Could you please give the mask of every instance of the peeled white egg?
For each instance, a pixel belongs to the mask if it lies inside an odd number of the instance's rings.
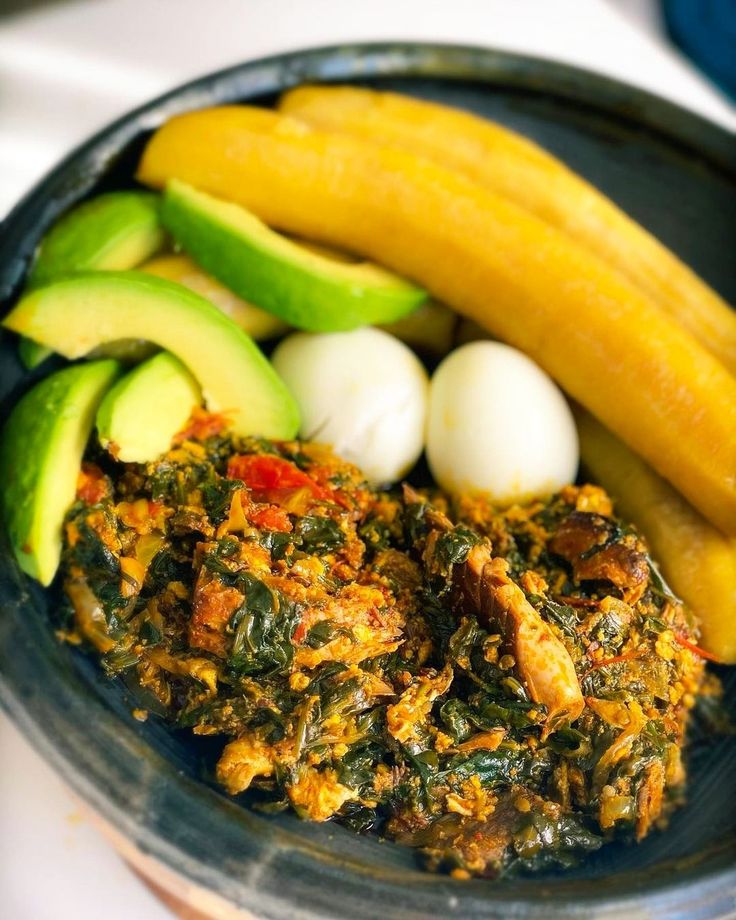
[[[375,328],[367,327],[348,332],[320,334],[295,333],[282,340],[272,356],[273,365],[294,396],[302,413],[301,438],[330,444],[338,455],[358,466],[373,484],[395,482],[412,467],[422,452],[427,414],[429,381],[423,366],[411,350],[391,335]]]
[[[579,461],[579,443],[573,416],[564,396],[544,371],[522,352],[499,342],[480,341],[463,346],[450,354],[438,367],[431,381],[427,444],[427,458],[434,478],[441,487],[451,493],[484,493],[501,505],[547,495],[574,481]]]

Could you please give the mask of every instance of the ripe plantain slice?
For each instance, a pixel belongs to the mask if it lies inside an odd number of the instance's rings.
[[[617,269],[716,355],[732,372],[736,372],[736,312],[673,253],[599,191],[538,145],[505,127],[465,111],[393,93],[382,93],[355,87],[302,86],[287,93],[280,102],[280,110],[324,130],[345,132],[378,143],[400,147],[458,172],[515,203],[569,235],[575,241]]]
[[[688,333],[609,266],[536,217],[452,171],[401,150],[381,147],[349,136],[318,131],[294,119],[263,109],[232,105],[184,114],[170,120],[150,139],[139,168],[139,179],[157,188],[173,178],[245,205],[271,226],[367,256],[418,282],[437,298],[481,324],[489,332],[528,353],[570,393],[672,482],[699,510],[724,531],[736,535],[736,379]]]

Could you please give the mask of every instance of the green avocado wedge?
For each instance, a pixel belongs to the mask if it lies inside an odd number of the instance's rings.
[[[275,232],[241,206],[213,197],[177,180],[167,183],[161,208],[161,221],[177,242],[197,263],[240,297],[273,314],[294,327],[313,332],[344,331],[363,325],[394,322],[410,313],[427,299],[426,292],[386,270],[367,262],[352,263],[330,258]]]
[[[68,367],[45,378],[22,397],[13,410],[3,429],[0,444],[0,473],[2,514],[21,568],[44,585],[50,584],[58,568],[61,552],[64,515],[74,501],[82,456],[94,423],[95,414],[101,399],[120,371],[120,365],[111,359]]]
[[[166,236],[159,219],[159,196],[150,192],[121,191],[102,194],[76,207],[61,218],[44,237],[39,247],[28,278],[28,289],[34,288],[79,271],[100,270],[126,270],[134,268],[162,249]],[[51,355],[53,351],[27,339],[19,343],[19,354],[24,365],[31,370]]]
[[[97,412],[96,422],[100,441],[118,460],[125,462],[146,463],[159,457],[170,448],[173,437],[184,428],[194,408],[201,404],[201,391],[195,379],[183,364],[169,352],[161,352],[139,365],[123,377],[108,391]]]
[[[160,250],[165,242],[165,234],[159,219],[159,196],[150,192],[120,191],[100,195],[76,207],[56,222],[41,242],[28,279],[28,287],[35,288],[75,272],[95,270],[127,270],[137,266]]]
[[[53,354],[53,350],[30,340],[22,337],[18,344],[18,352],[22,363],[28,370],[32,370]]]
[[[294,438],[299,427],[299,412],[295,401],[269,362],[250,337],[232,320],[205,299],[180,285],[136,271],[76,274],[28,293],[2,321],[5,327],[50,348],[71,359],[82,357],[105,343],[131,338],[151,341],[178,357],[200,384],[207,407],[213,411],[225,413],[237,434],[279,439]]]

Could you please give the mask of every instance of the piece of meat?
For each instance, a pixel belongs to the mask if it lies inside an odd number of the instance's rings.
[[[391,833],[396,834],[399,842],[407,845],[422,848],[436,866],[460,864],[475,875],[491,878],[495,877],[503,867],[516,830],[522,817],[514,805],[512,793],[500,797],[492,814],[483,821],[452,812],[443,815],[427,825],[404,830],[396,820],[392,820]]]
[[[641,597],[648,583],[650,572],[646,555],[626,540],[614,540],[615,530],[614,523],[597,513],[573,511],[560,525],[549,541],[549,550],[570,564],[575,582],[608,582],[616,588],[628,603],[636,603]]]
[[[531,605],[522,591],[508,575],[509,566],[506,560],[492,557],[488,545],[480,544],[472,549],[465,564],[461,565],[455,579],[465,604],[470,606],[484,625],[499,629],[515,662],[515,668],[533,701],[546,705],[547,715],[543,738],[563,724],[575,721],[584,709],[585,704],[573,662],[566,647]]]
[[[500,557],[493,557],[487,540],[472,547],[464,563],[455,564],[450,572],[436,559],[435,550],[441,535],[455,529],[448,517],[430,506],[425,509],[425,520],[431,528],[427,536],[422,557],[426,571],[432,576],[447,575],[451,578],[460,607],[474,614],[486,628],[499,631],[509,652],[514,658],[516,672],[532,700],[545,706],[547,714],[542,740],[563,724],[575,721],[583,711],[585,703],[572,659],[564,644],[530,604],[521,588],[510,578],[508,561]],[[404,487],[404,501],[415,503],[420,498],[412,489]]]
[[[193,595],[193,613],[189,624],[188,639],[191,647],[208,651],[219,657],[226,657],[229,641],[225,631],[232,616],[244,600],[244,595],[235,588],[225,586],[203,566],[199,573]]]
[[[549,542],[549,550],[569,562],[573,563],[596,546],[604,544],[610,540],[614,532],[613,522],[597,513],[581,511],[573,511],[559,526]]]
[[[641,598],[649,579],[649,566],[645,555],[634,548],[623,543],[612,543],[588,556],[580,559],[573,566],[574,577],[578,582],[589,581],[599,581],[608,582],[618,588],[626,602],[633,605]]]

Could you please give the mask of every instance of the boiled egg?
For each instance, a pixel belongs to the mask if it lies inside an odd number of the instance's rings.
[[[485,494],[500,505],[548,495],[574,480],[579,462],[578,437],[572,413],[562,393],[544,371],[522,352],[498,342],[480,341],[459,347],[439,364],[431,382],[427,436],[427,458],[433,477],[443,489],[453,494]]]
[[[414,465],[423,448],[428,402],[429,381],[424,367],[411,350],[392,335],[370,326],[348,332],[318,334],[296,333],[284,338],[271,357],[275,368],[293,394],[300,408],[302,421],[300,432],[302,438],[330,444],[338,455],[358,466],[373,485],[397,481]]]

